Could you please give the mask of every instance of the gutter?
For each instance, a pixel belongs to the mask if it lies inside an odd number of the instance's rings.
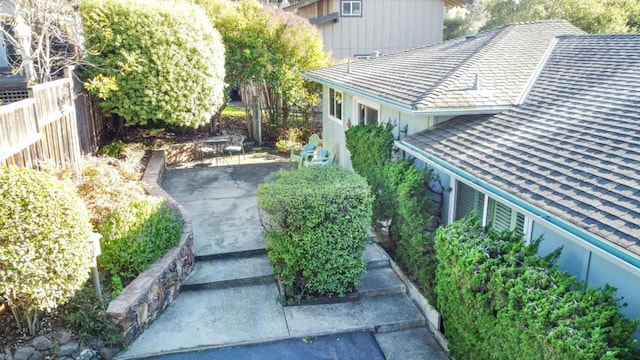
[[[627,250],[617,246],[608,241],[596,236],[561,219],[494,186],[489,184],[466,172],[414,146],[403,141],[396,141],[395,145],[400,149],[408,152],[420,159],[456,176],[467,181],[484,190],[490,194],[504,199],[537,217],[588,243],[598,249],[613,256],[624,263],[632,266],[636,271],[640,269],[640,259]]]
[[[438,108],[419,110],[412,106],[388,100],[388,99],[352,88],[305,73],[301,75],[307,79],[333,88],[342,91],[350,93],[362,98],[385,105],[393,109],[409,113],[416,116],[448,116],[471,115],[477,115],[494,114],[502,112],[512,108],[512,104],[504,105],[483,106],[460,108]]]

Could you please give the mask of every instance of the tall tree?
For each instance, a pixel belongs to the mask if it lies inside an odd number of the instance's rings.
[[[277,126],[285,126],[292,108],[304,109],[314,106],[318,100],[317,94],[311,83],[303,79],[300,74],[306,71],[330,64],[328,54],[323,51],[322,39],[318,30],[305,19],[271,6],[265,6],[250,0],[231,2],[223,0],[196,0],[206,11],[214,25],[221,33],[227,54],[226,71],[226,80],[230,87],[239,87],[256,89],[260,97],[264,99],[268,117],[271,124]]]
[[[488,19],[482,29],[488,29],[510,23],[517,22],[547,19],[565,19],[588,33],[623,33],[640,31],[640,2],[636,0],[489,0],[486,8]]]
[[[2,20],[6,24],[10,24],[10,28],[1,30],[5,41],[13,48],[18,56],[12,59],[16,70],[24,70],[29,82],[41,83],[46,82],[61,74],[66,66],[79,63],[85,57],[82,41],[80,21],[77,10],[78,0],[5,0],[3,4],[3,10],[7,8],[12,15]]]

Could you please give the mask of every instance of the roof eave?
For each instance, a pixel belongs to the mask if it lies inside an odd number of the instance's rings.
[[[402,140],[395,141],[395,145],[400,149],[405,151],[428,164],[433,165],[440,169],[453,174],[477,186],[492,195],[503,199],[539,218],[544,220],[556,226],[571,235],[583,240],[592,246],[616,258],[619,262],[636,270],[640,270],[640,258],[628,250],[617,245],[583,229],[540,208],[523,200],[512,194],[486,182],[467,172],[425,151]]]

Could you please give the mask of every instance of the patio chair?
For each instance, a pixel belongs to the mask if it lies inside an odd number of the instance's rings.
[[[240,164],[240,153],[242,153],[244,159],[246,159],[246,156],[244,148],[244,139],[245,139],[244,135],[238,134],[231,136],[229,145],[226,146],[223,150],[224,153],[228,152],[230,159],[234,153],[238,153],[238,164]]]
[[[299,167],[307,160],[311,158],[315,149],[319,146],[322,140],[320,138],[318,134],[312,134],[309,139],[308,143],[303,146],[292,147],[290,155],[290,162],[296,161]]]
[[[330,149],[322,148],[316,151],[315,151],[311,159],[307,160],[302,163],[305,167],[322,166],[328,166],[332,165],[335,157],[335,153]]]

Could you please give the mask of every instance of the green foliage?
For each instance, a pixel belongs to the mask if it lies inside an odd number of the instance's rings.
[[[81,341],[86,342],[94,338],[98,338],[104,340],[107,345],[114,346],[121,346],[125,343],[122,335],[116,325],[112,322],[112,318],[106,313],[104,304],[97,296],[94,288],[87,283],[83,288],[74,295],[64,307],[64,323],[68,326],[72,328]]]
[[[179,242],[182,232],[183,222],[176,210],[168,206],[166,199],[150,197],[146,199],[126,202],[105,217],[98,226],[98,230],[103,236],[101,242],[102,254],[99,258],[99,265],[111,273],[126,279],[134,278],[167,252],[166,251]]]
[[[367,230],[371,220],[371,209],[372,199],[369,188],[364,179],[356,174],[344,169],[333,167],[313,167],[292,171],[279,171],[275,177],[258,188],[258,205],[265,217],[266,227],[264,234],[267,242],[267,251],[275,273],[280,275],[288,296],[287,301],[293,301],[312,296],[342,296],[354,290],[366,270],[364,252],[368,237]]]
[[[538,258],[537,249],[541,238],[526,246],[521,235],[515,232],[497,232],[490,228],[483,228],[474,215],[438,230],[435,243],[438,262],[436,291],[452,356],[461,359],[632,359],[637,355],[636,343],[631,337],[639,322],[629,320],[620,314],[614,288],[596,289],[584,286],[566,273],[558,271],[553,264],[560,251],[545,258]]]
[[[323,51],[322,39],[318,29],[310,24],[307,20],[272,6],[264,6],[255,1],[246,1],[232,2],[221,0],[196,0],[195,2],[204,8],[216,28],[221,33],[227,54],[226,69],[226,80],[231,88],[253,86],[266,100],[263,105],[267,107],[267,121],[270,126],[265,126],[265,130],[282,126],[286,129],[292,109],[297,109],[308,117],[319,101],[319,90],[318,85],[305,79],[300,75],[306,71],[329,65],[329,55]]]
[[[284,136],[276,142],[275,147],[277,151],[282,152],[287,152],[296,147],[302,146],[303,137],[303,133],[301,129],[292,127],[289,128]]]
[[[196,127],[206,123],[222,104],[224,85],[224,50],[220,36],[199,8],[189,4],[166,1],[158,2],[147,0],[84,0],[80,7],[86,39],[86,46],[90,53],[86,60],[94,66],[85,68],[85,80],[89,91],[102,99],[101,106],[108,114],[116,114],[126,120],[125,126],[144,125],[150,122],[172,125]]]
[[[104,155],[112,157],[117,158],[123,153],[125,146],[124,142],[121,140],[116,140],[114,141],[101,147],[98,151],[98,155]]]
[[[465,35],[468,33],[469,29],[468,23],[463,12],[452,13],[451,11],[447,11],[444,16],[443,23],[443,40],[447,40],[457,38]]]
[[[397,214],[392,223],[394,239],[396,243],[396,259],[400,265],[419,288],[428,301],[435,306],[436,302],[435,288],[436,282],[436,269],[437,261],[434,248],[434,231],[439,224],[434,214],[437,210],[434,202],[431,198],[429,182],[436,178],[431,170],[419,170],[409,164],[402,173],[402,179],[396,189]]]
[[[225,117],[239,117],[244,118],[248,115],[247,114],[245,109],[229,105],[227,106],[226,106],[222,112],[222,116]]]
[[[370,125],[359,124],[348,129],[346,133],[346,145],[351,154],[351,161],[354,171],[363,176],[371,187],[371,191],[375,198],[373,206],[373,221],[375,225],[392,218],[394,206],[388,202],[394,200],[394,191],[395,184],[388,184],[387,181],[389,177],[385,172],[385,165],[391,162],[391,156],[394,139],[391,131],[395,125],[388,123],[384,124],[368,124]]]
[[[123,165],[123,161],[110,158],[108,162],[100,158],[86,158],[82,165],[81,177],[78,181],[77,189],[87,205],[90,217],[95,229],[102,235],[101,243],[102,255],[97,259],[100,268],[110,273],[114,295],[120,292],[123,286],[122,281],[131,280],[162,256],[167,250],[180,241],[183,222],[176,209],[170,207],[165,199],[151,196],[147,194],[141,182],[133,180],[128,168]]]
[[[489,16],[489,20],[484,26],[485,30],[510,23],[546,19],[565,19],[588,33],[631,33],[640,31],[640,3],[636,0],[613,0],[607,1],[595,0],[489,0],[485,6]]]
[[[0,171],[0,265],[0,296],[7,301],[18,323],[33,333],[38,325],[38,313],[52,309],[68,300],[84,283],[88,276],[91,263],[91,252],[88,241],[91,229],[84,205],[71,186],[46,173],[23,168],[3,167]]]

